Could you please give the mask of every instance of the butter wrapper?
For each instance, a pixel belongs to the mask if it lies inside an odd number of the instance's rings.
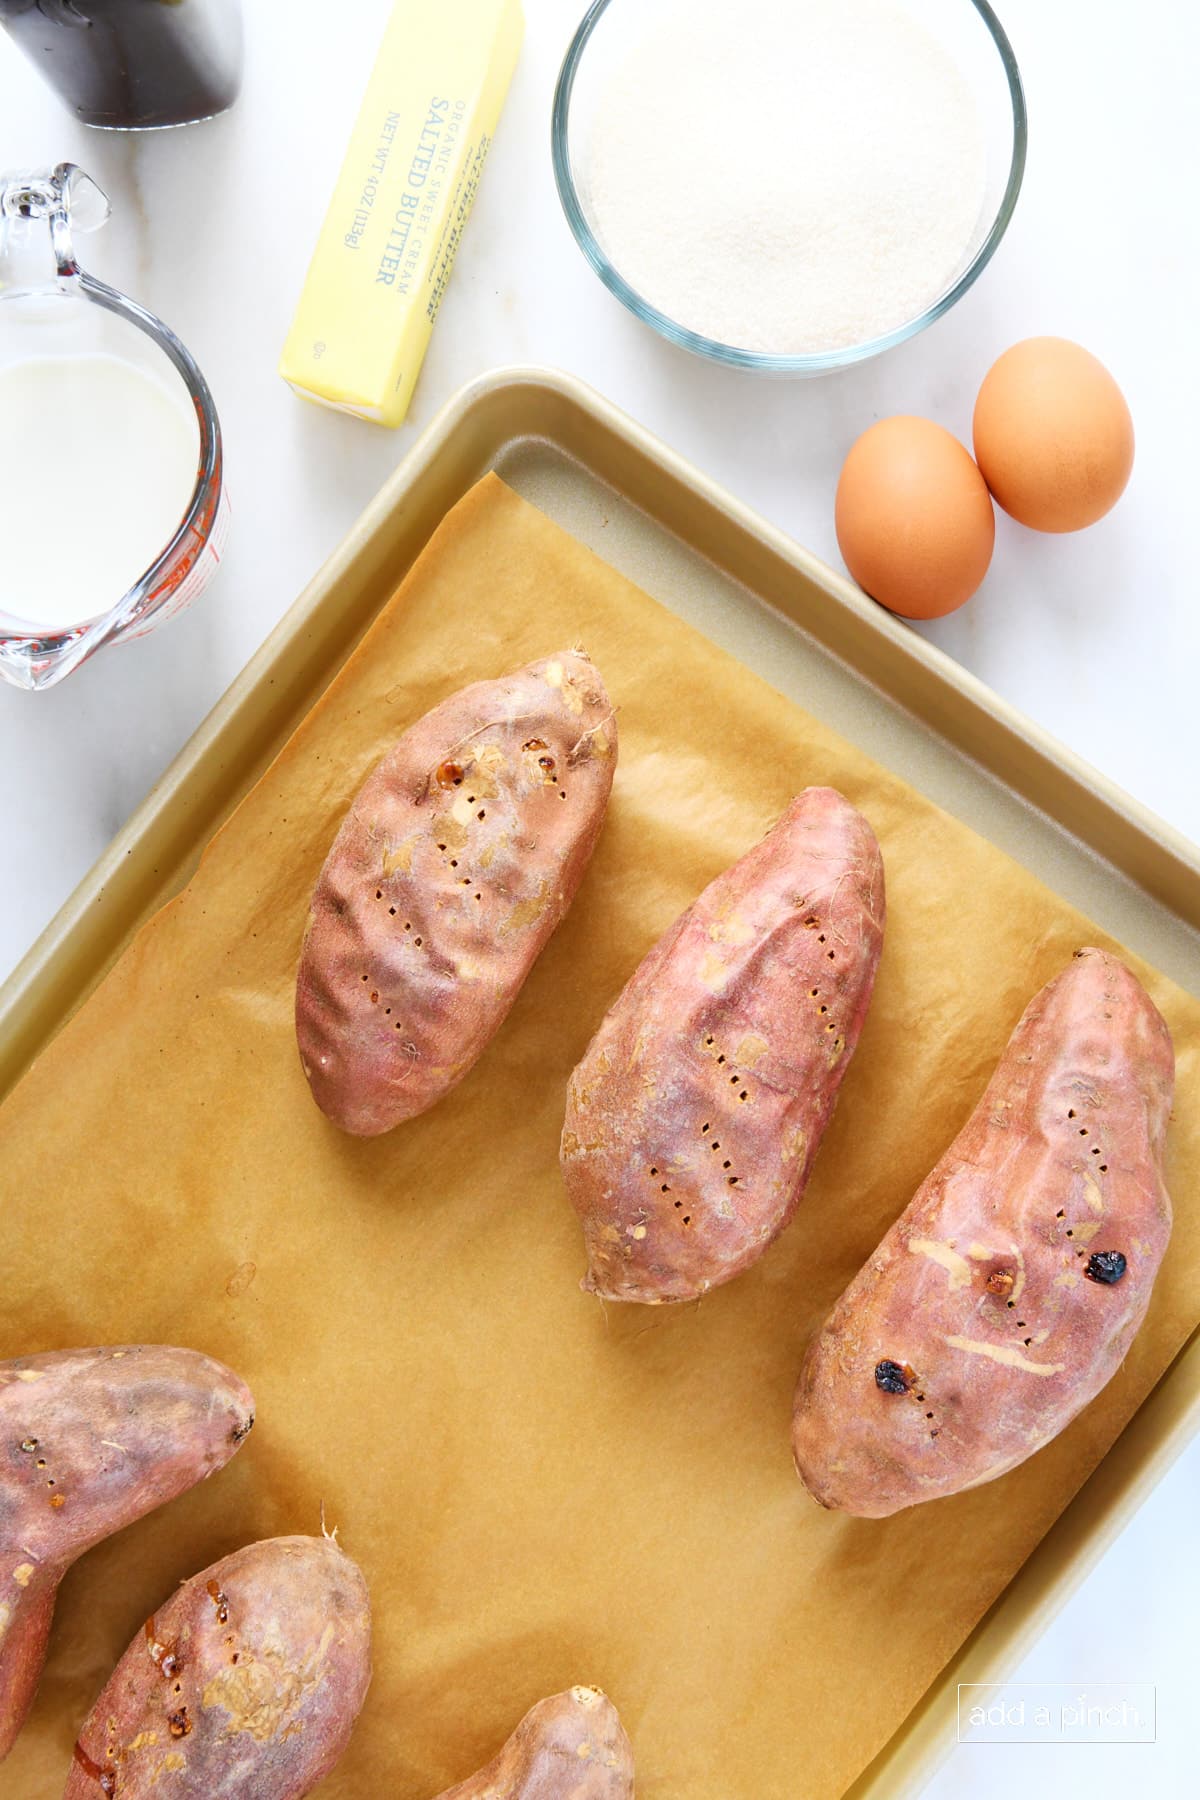
[[[514,70],[524,30],[520,0],[398,0],[389,20],[279,365],[283,378],[303,396],[393,427],[405,418]]]

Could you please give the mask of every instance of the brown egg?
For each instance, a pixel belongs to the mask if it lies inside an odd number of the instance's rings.
[[[912,619],[934,619],[957,609],[977,590],[989,567],[994,541],[995,523],[991,498],[978,468],[963,445],[942,427],[918,417],[900,415],[877,422],[857,439],[843,465],[836,496],[835,522],[839,544],[850,571],[866,592],[894,612]]]
[[[1130,413],[1120,389],[1103,364],[1077,344],[1057,337],[1035,337],[1016,344],[996,361],[982,385],[974,411],[974,448],[978,464],[998,504],[1022,524],[1046,532],[1070,532],[1094,523],[1111,509],[1127,485],[1134,458],[1134,432]]]

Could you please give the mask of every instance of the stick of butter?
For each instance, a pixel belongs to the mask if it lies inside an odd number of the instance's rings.
[[[521,0],[396,0],[280,361],[280,373],[298,393],[315,400],[393,427],[405,417],[513,72],[523,34]]]

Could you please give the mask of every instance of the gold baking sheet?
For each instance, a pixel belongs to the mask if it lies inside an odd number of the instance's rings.
[[[461,505],[311,717],[213,844],[188,890],[153,921],[0,1111],[8,1299],[0,1350],[133,1338],[191,1342],[230,1361],[256,1388],[260,1426],[227,1472],[90,1556],[68,1581],[38,1711],[0,1778],[30,1800],[59,1793],[74,1728],[115,1655],[176,1579],[251,1537],[318,1526],[321,1506],[372,1582],[378,1675],[349,1755],[322,1793],[423,1800],[486,1759],[531,1700],[578,1679],[602,1684],[622,1708],[648,1800],[834,1800],[884,1744],[1111,1443],[1193,1327],[1200,1240],[1185,1204],[1145,1330],[1117,1379],[1058,1443],[999,1484],[883,1522],[821,1514],[794,1480],[786,1441],[790,1393],[806,1337],[966,1115],[1027,996],[1083,941],[1107,942],[1029,874],[663,611],[492,478]],[[671,917],[809,781],[834,781],[872,818],[887,858],[891,915],[876,1002],[800,1217],[759,1268],[692,1308],[606,1310],[580,1293],[581,1242],[558,1180],[555,1151],[566,1075],[621,981]],[[622,754],[609,822],[582,892],[489,1053],[461,1089],[425,1117],[370,1145],[342,1140],[313,1109],[295,1059],[290,991],[309,890],[343,808],[369,765],[404,723],[455,687],[575,640],[588,645],[621,709]],[[1185,1202],[1199,1161],[1200,1006],[1143,970],[1175,1033],[1181,1066],[1171,1179]]]

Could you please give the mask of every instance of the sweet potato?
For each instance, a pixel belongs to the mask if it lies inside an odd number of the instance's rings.
[[[644,959],[598,1030],[570,1082],[560,1157],[568,1193],[583,1223],[589,1266],[584,1287],[606,1298],[654,1303],[691,1299],[751,1266],[793,1217],[866,1016],[881,950],[885,907],[882,856],[868,822],[837,791],[814,787],[795,798],[767,837],[709,885]]]
[[[189,1349],[158,1346],[119,1346],[47,1353],[0,1363],[0,1757],[7,1755],[27,1714],[43,1665],[57,1589],[66,1570],[84,1551],[207,1477],[231,1458],[253,1425],[253,1400],[246,1386],[221,1363]]]
[[[426,1110],[466,1075],[500,1027],[535,961],[575,896],[603,823],[615,767],[617,738],[612,708],[595,668],[581,652],[564,652],[495,681],[477,683],[455,694],[415,723],[366,778],[317,880],[297,981],[296,1026],[302,1064],[317,1103],[334,1123],[355,1136],[375,1136]]]
[[[996,1479],[1049,1443],[1106,1384],[1119,1366],[1144,1316],[1172,1223],[1161,1163],[1173,1091],[1174,1059],[1168,1028],[1139,982],[1113,955],[1084,948],[1027,1007],[974,1113],[835,1308],[807,1353],[796,1394],[793,1439],[797,1469],[810,1492],[824,1505],[871,1518]]]
[[[474,1775],[443,1793],[439,1800],[634,1800],[634,1772],[632,1752],[615,1707],[599,1689],[579,1686],[539,1702],[528,1712],[494,1759]]]
[[[94,1705],[79,1735],[63,1800],[98,1800],[102,1793],[124,1800],[300,1800],[330,1771],[346,1748],[370,1681],[370,1621],[367,1588],[359,1569],[331,1538],[299,1536],[266,1540],[241,1549],[186,1581],[137,1634]]]

